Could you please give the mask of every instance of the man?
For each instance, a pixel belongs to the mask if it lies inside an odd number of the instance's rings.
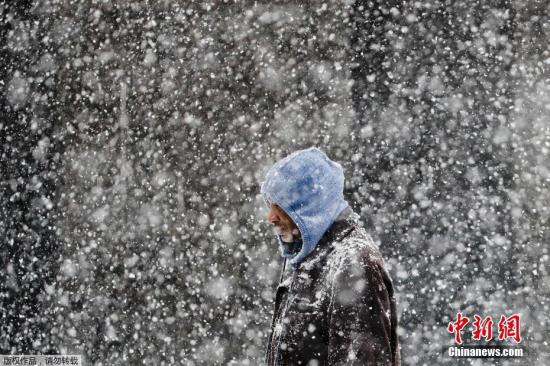
[[[397,314],[392,284],[379,251],[366,231],[360,226],[357,215],[343,198],[344,179],[343,170],[339,164],[332,161],[319,149],[313,147],[297,151],[276,163],[268,172],[261,188],[261,193],[269,209],[268,220],[273,225],[284,261],[280,283],[276,291],[274,312],[266,354],[266,364],[270,365],[401,365],[397,332]]]

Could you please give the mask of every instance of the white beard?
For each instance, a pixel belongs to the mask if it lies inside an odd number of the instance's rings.
[[[296,228],[292,229],[291,231],[282,229],[282,228],[278,226],[274,226],[273,228],[273,232],[277,235],[281,236],[281,239],[286,242],[291,242],[299,238],[300,237],[300,233],[298,229]]]

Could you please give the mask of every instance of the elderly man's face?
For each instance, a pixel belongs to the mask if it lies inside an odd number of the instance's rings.
[[[269,210],[267,218],[268,222],[273,225],[273,230],[276,235],[280,235],[283,241],[290,242],[296,239],[301,235],[297,227],[290,217],[277,205],[272,203]]]

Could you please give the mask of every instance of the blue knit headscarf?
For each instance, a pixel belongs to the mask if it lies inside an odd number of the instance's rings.
[[[293,221],[297,226],[301,234],[301,247],[285,245],[278,236],[282,256],[291,258],[289,264],[296,269],[300,262],[313,251],[319,241],[338,216],[348,205],[343,195],[344,181],[344,175],[341,165],[329,159],[325,153],[315,147],[306,149],[297,151],[274,164],[268,172],[261,188],[261,193],[267,206],[270,207],[271,203],[276,203]]]

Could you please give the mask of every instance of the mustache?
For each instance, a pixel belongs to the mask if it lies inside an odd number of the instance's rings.
[[[289,234],[295,236],[301,235],[298,229],[296,228],[285,227],[278,225],[273,225],[272,229],[275,235],[282,235]]]
[[[283,227],[276,225],[275,224],[272,228],[273,233],[277,235],[281,235],[288,232],[289,230]]]

